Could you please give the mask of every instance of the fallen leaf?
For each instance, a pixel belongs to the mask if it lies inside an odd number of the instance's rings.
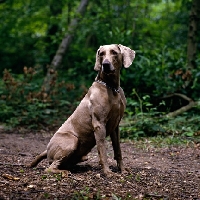
[[[20,178],[12,176],[13,175],[6,174],[2,174],[2,177],[7,179],[16,181],[20,180]]]
[[[37,187],[34,185],[28,185],[27,188],[31,189]]]
[[[100,174],[96,174],[96,177],[99,178],[100,178]]]

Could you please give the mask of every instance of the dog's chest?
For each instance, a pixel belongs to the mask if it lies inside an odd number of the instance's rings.
[[[113,99],[112,105],[109,115],[109,120],[110,118],[112,122],[115,123],[117,122],[118,124],[123,115],[125,107],[124,108],[124,104],[121,98],[121,95],[120,94],[116,94],[118,95],[114,98]]]

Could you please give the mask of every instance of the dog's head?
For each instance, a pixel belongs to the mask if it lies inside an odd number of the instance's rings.
[[[97,50],[96,57],[96,61],[94,69],[97,71],[98,71],[102,70],[104,73],[109,74],[115,72],[115,70],[119,70],[123,64],[125,68],[128,68],[132,63],[135,57],[135,51],[131,49],[120,44],[119,45],[115,44],[110,44],[112,45],[108,45],[100,46],[101,47]]]

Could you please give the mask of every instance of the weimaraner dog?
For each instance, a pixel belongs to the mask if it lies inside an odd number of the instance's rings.
[[[108,165],[105,141],[106,136],[110,135],[114,152],[114,158],[117,162],[118,169],[122,172],[123,170],[123,164],[120,144],[119,123],[123,115],[126,104],[126,101],[123,90],[120,86],[120,69],[123,65],[127,69],[131,64],[135,57],[135,52],[129,48],[119,44],[103,45],[97,50],[96,57],[96,61],[94,69],[98,72],[98,74],[95,80],[85,96],[80,103],[74,112],[64,123],[58,130],[51,139],[46,150],[35,158],[29,166],[34,167],[43,159],[47,158],[50,164],[46,171],[55,173],[64,171],[71,166],[83,161],[87,160],[87,155],[96,144],[97,146],[99,157],[99,161],[103,168],[104,174],[108,176],[112,173]]]

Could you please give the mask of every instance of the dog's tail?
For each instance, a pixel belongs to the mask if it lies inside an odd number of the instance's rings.
[[[36,158],[32,161],[30,165],[27,166],[32,168],[35,167],[36,167],[38,163],[42,161],[43,159],[47,158],[47,150],[45,150],[45,151],[40,154],[41,155],[36,156]]]

